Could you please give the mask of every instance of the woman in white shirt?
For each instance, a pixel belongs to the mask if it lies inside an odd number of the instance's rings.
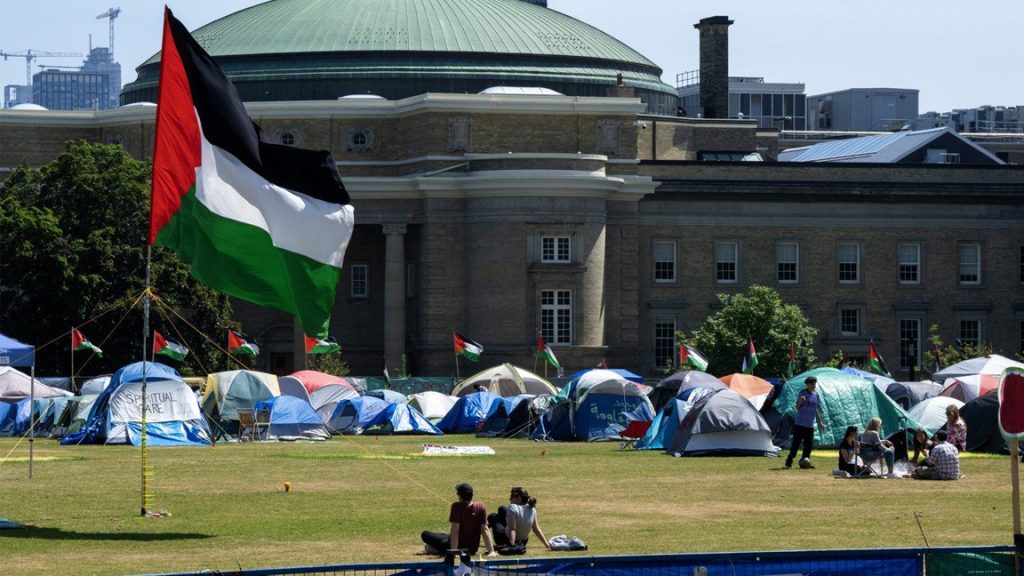
[[[495,540],[500,549],[503,545],[512,545],[521,544],[525,549],[531,529],[547,549],[550,545],[539,524],[536,509],[537,498],[530,497],[527,491],[521,487],[512,487],[510,495],[510,504],[506,507],[500,507],[497,513],[490,520],[490,524],[495,535]]]

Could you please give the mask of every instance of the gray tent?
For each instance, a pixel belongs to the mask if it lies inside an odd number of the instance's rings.
[[[885,391],[887,395],[891,398],[906,411],[908,411],[923,400],[937,396],[942,389],[940,384],[924,381],[926,382],[895,382],[888,385]]]
[[[764,419],[748,400],[733,390],[727,389],[712,391],[696,402],[683,415],[683,402],[676,400],[678,426],[665,446],[666,453],[685,455],[749,455],[776,456],[778,451],[772,442],[772,432]],[[671,426],[671,420],[663,426]]]

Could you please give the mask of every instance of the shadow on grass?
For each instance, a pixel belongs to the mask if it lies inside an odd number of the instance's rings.
[[[11,538],[55,540],[82,540],[105,541],[135,541],[139,542],[154,541],[164,541],[195,540],[212,538],[212,535],[195,533],[157,533],[119,532],[89,532],[67,531],[58,528],[27,526],[20,529],[10,529],[0,530],[0,540]]]

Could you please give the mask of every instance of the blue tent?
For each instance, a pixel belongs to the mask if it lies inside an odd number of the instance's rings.
[[[378,421],[381,414],[388,408],[389,404],[383,400],[372,396],[360,396],[339,401],[324,423],[329,431],[334,434],[358,434]]]
[[[304,400],[293,396],[283,395],[256,402],[254,410],[258,413],[265,410],[269,412],[269,423],[266,439],[292,440],[296,439],[325,440],[330,437],[326,427],[311,405]]]
[[[444,433],[423,416],[419,411],[405,403],[390,403],[378,417],[376,421],[364,432],[368,434],[419,434],[440,435]]]
[[[645,378],[626,369],[616,368],[609,368],[608,370],[619,375],[625,379],[635,383],[641,384],[645,383]],[[570,380],[575,380],[584,374],[597,368],[589,368],[576,372],[570,376]]]
[[[483,423],[492,408],[494,402],[502,400],[500,396],[487,392],[476,392],[462,397],[458,400],[441,421],[436,426],[445,433],[465,433],[476,432]]]
[[[0,333],[0,366],[6,366],[29,367],[34,365],[34,346],[25,344]]]
[[[30,417],[30,399],[24,399],[16,402],[0,402],[0,436],[22,436],[28,432]]]
[[[211,443],[208,428],[195,395],[176,370],[158,362],[136,362],[123,367],[115,373],[107,387],[97,396],[90,409],[89,415],[81,431],[65,437],[61,443],[65,445],[76,445],[82,443],[128,444],[137,445],[141,443],[142,382],[144,369],[146,384],[146,425],[147,445],[154,446],[207,445]]]
[[[486,417],[477,435],[484,437],[494,437],[504,432],[508,425],[510,416],[514,410],[521,402],[531,400],[536,397],[530,393],[511,397],[501,398],[499,402],[493,403],[490,411]]]
[[[534,438],[549,440],[581,440],[588,441],[617,439],[631,420],[650,421],[655,417],[655,412],[644,391],[635,384],[610,371],[596,369],[587,372],[579,378],[566,385],[566,399],[545,413],[533,435]]]
[[[407,399],[406,396],[396,391],[388,389],[375,389],[365,393],[365,395],[375,397],[385,401],[389,404],[396,403],[406,403]]]

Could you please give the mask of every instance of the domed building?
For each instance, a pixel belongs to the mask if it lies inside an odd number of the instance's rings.
[[[192,34],[219,64],[238,89],[244,101],[330,100],[348,95],[371,94],[394,100],[425,93],[477,93],[496,86],[545,88],[569,96],[605,96],[621,74],[622,85],[633,89],[651,113],[673,113],[679,100],[673,88],[660,80],[662,70],[640,53],[598,29],[537,3],[516,0],[274,0],[239,11],[197,29]],[[138,67],[138,79],[123,89],[122,104],[155,100],[160,61],[158,53]]]

